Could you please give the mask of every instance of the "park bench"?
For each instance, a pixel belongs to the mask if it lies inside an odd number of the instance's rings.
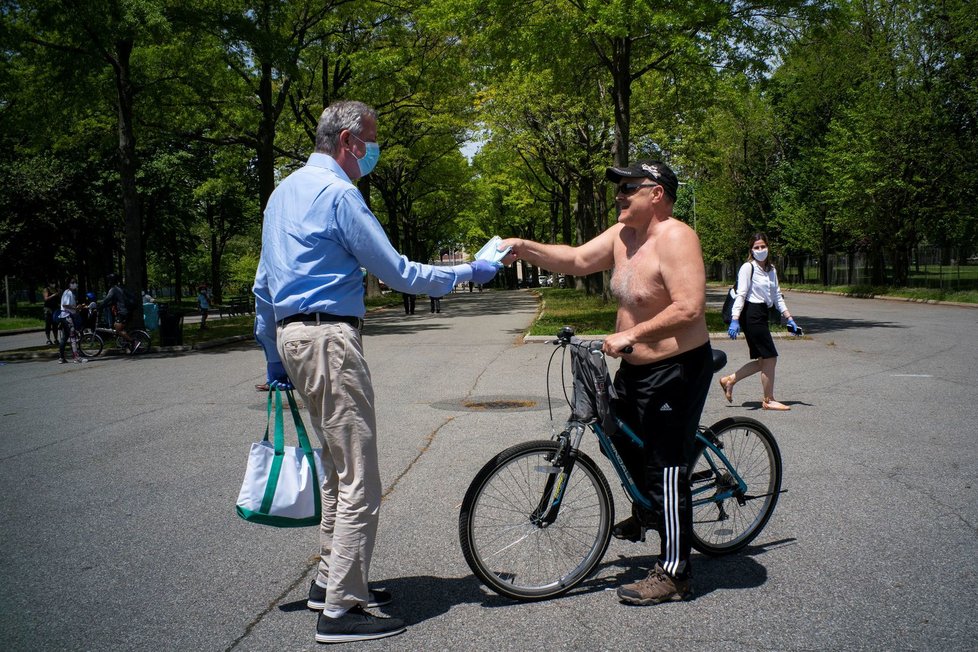
[[[228,304],[217,306],[221,317],[225,315],[230,316],[249,314],[253,314],[253,307],[249,298],[237,298],[231,300]]]

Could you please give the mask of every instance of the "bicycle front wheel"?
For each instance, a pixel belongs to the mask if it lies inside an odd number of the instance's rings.
[[[613,498],[606,479],[592,459],[579,452],[565,484],[556,519],[540,518],[540,510],[551,502],[548,498],[559,492],[558,479],[563,469],[552,465],[559,443],[551,441],[534,441],[516,445],[500,453],[480,470],[467,491],[460,512],[459,531],[462,550],[469,567],[486,586],[503,596],[522,601],[543,600],[561,595],[587,578],[601,560],[609,543],[614,514]]]
[[[87,332],[81,335],[79,339],[79,348],[82,354],[86,357],[96,357],[102,352],[104,344],[103,340],[97,333]]]
[[[690,478],[693,495],[693,521],[692,546],[704,554],[716,556],[727,554],[743,549],[756,537],[768,522],[777,503],[782,481],[782,461],[780,451],[772,434],[761,422],[745,417],[723,419],[709,428],[716,446],[729,465],[712,449],[697,437]],[[736,480],[737,475],[746,485],[746,491],[739,491]]]

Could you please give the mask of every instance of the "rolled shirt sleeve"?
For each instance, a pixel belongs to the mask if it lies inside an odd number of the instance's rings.
[[[262,249],[253,289],[256,303],[255,337],[264,350],[267,362],[277,362],[276,323],[294,314],[325,313],[363,318],[365,312],[362,268],[367,269],[395,291],[441,296],[451,291],[455,285],[472,280],[471,266],[467,264],[444,267],[413,262],[396,251],[378,220],[369,209],[360,192],[336,162],[329,155],[313,153],[305,166],[292,173],[275,189],[265,209],[262,236]]]

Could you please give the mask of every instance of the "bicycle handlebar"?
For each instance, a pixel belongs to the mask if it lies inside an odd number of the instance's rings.
[[[572,327],[565,326],[560,329],[557,335],[557,339],[552,342],[555,345],[560,345],[565,346],[571,344],[575,333]],[[627,346],[620,350],[620,353],[629,354],[633,352],[634,350],[632,346]]]

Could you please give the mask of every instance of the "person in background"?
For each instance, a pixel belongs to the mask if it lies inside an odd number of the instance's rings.
[[[83,328],[94,331],[97,326],[97,304],[95,292],[88,291],[85,296],[86,298],[86,303],[83,312]]]
[[[45,326],[46,343],[50,345],[56,342],[51,338],[59,339],[59,327],[55,322],[54,315],[60,311],[60,306],[61,294],[55,284],[48,284],[43,291],[43,310]]]
[[[74,294],[78,288],[77,282],[71,278],[67,289],[62,293],[60,301],[60,315],[59,364],[67,363],[65,352],[66,346],[70,341],[74,362],[79,363],[87,361],[80,354],[78,344],[78,331],[80,327],[77,302]]]
[[[797,335],[801,332],[788,310],[778,283],[777,272],[769,257],[768,236],[763,233],[754,233],[750,239],[750,250],[747,260],[738,271],[737,294],[731,313],[732,319],[728,331],[729,338],[735,339],[742,327],[748,346],[750,361],[733,374],[719,378],[719,382],[729,403],[733,401],[733,388],[736,383],[760,371],[763,397],[762,406],[763,410],[788,411],[790,407],[774,399],[775,370],[778,356],[770,331],[769,320],[769,308],[776,306],[789,329]]]
[[[111,272],[107,277],[108,290],[106,296],[97,306],[98,312],[109,308],[111,320],[107,323],[111,323],[112,327],[125,341],[128,347],[138,347],[139,343],[130,336],[126,329],[129,319],[129,309],[126,304],[125,293],[121,286],[119,277]]]
[[[622,454],[638,485],[654,506],[650,513],[633,505],[633,516],[616,525],[612,534],[618,538],[643,542],[646,525],[659,531],[660,555],[645,579],[618,587],[617,596],[622,602],[640,606],[687,599],[691,593],[692,498],[688,470],[695,435],[712,377],[712,351],[705,319],[705,268],[697,233],[672,215],[679,182],[673,171],[661,161],[644,160],[628,167],[608,167],[605,177],[616,186],[617,223],[581,246],[544,244],[520,239],[507,239],[498,245],[499,251],[512,247],[502,262],[508,265],[520,258],[556,274],[582,276],[613,268],[610,288],[618,303],[615,332],[604,338],[603,353],[622,360],[614,381],[616,413],[642,437],[644,446]]]
[[[440,313],[441,297],[430,296],[430,313]]]
[[[318,618],[315,640],[326,643],[376,639],[404,632],[404,623],[398,619],[377,617],[364,609],[390,603],[392,595],[368,584],[371,558],[376,541],[382,489],[378,458],[374,389],[365,357],[361,332],[365,311],[362,267],[367,269],[389,287],[402,293],[444,295],[460,282],[490,282],[498,268],[485,260],[443,268],[410,261],[394,249],[354,182],[370,173],[380,157],[375,110],[360,102],[344,101],[331,104],[322,113],[317,127],[315,152],[274,190],[264,212],[261,253],[254,286],[256,306],[255,334],[265,353],[270,387],[295,388],[309,412],[310,423],[323,449],[322,519],[318,573],[310,586],[307,607],[322,611]]]
[[[207,284],[201,284],[198,288],[197,302],[201,317],[200,326],[201,330],[207,329],[206,322],[208,316],[208,312],[210,308],[210,300]]]
[[[415,314],[416,300],[416,294],[405,292],[403,292],[402,295],[403,304],[405,312],[405,315],[411,315]]]

